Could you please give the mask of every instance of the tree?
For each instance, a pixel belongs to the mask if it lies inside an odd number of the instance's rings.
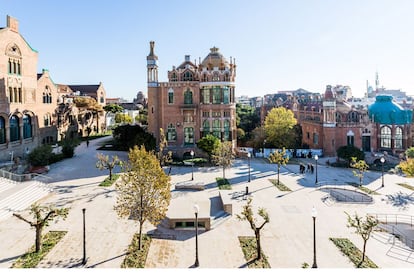
[[[165,136],[164,131],[161,127],[160,130],[160,134],[159,149],[157,153],[158,154],[156,154],[161,166],[163,166],[166,164],[170,163],[172,160],[172,152],[170,151],[168,151],[165,155],[164,151],[168,144],[167,140]]]
[[[109,179],[112,180],[112,173],[113,169],[117,166],[122,165],[122,163],[119,159],[117,155],[112,156],[112,159],[110,159],[109,155],[104,155],[100,153],[98,153],[97,156],[98,162],[97,160],[96,166],[99,170],[103,170],[105,169],[109,170]]]
[[[121,175],[121,180],[115,184],[118,195],[114,208],[119,216],[139,221],[139,250],[141,250],[142,232],[143,225],[147,220],[154,225],[158,225],[165,217],[171,199],[170,184],[170,177],[166,175],[153,151],[146,151],[144,146],[139,147],[135,146],[129,152],[128,156],[129,160],[124,165],[124,169],[125,173]]]
[[[124,124],[132,123],[132,118],[131,116],[127,114],[126,114],[119,113],[115,114],[115,121],[117,124],[126,123]]]
[[[238,103],[237,105],[236,103],[236,125],[238,130],[238,134],[243,133],[239,130],[243,130],[244,135],[240,136],[238,135],[238,139],[236,140],[242,144],[244,144],[249,140],[250,140],[252,135],[252,131],[257,127],[259,126],[260,122],[260,116],[255,108],[248,105],[243,105]]]
[[[399,165],[398,166],[404,174],[405,174],[410,177],[414,176],[414,158],[407,158],[407,160],[405,161],[401,161]]]
[[[234,158],[233,150],[231,141],[226,141],[224,142],[219,142],[219,143],[216,148],[213,149],[212,156],[213,162],[217,165],[221,166],[223,169],[223,179],[225,179],[225,169],[230,166],[233,162]]]
[[[51,206],[41,206],[35,203],[31,205],[29,214],[33,214],[33,221],[30,221],[19,214],[13,213],[13,217],[14,216],[27,223],[32,227],[34,227],[36,232],[35,245],[35,252],[37,253],[40,251],[42,242],[42,232],[45,227],[49,226],[49,222],[53,221],[57,222],[60,216],[65,220],[68,214],[69,210],[68,208],[55,208]]]
[[[355,168],[357,170],[355,171],[354,169],[353,173],[355,176],[359,178],[359,182],[360,182],[359,186],[362,186],[362,182],[363,180],[364,174],[368,169],[369,167],[364,160],[358,160],[358,162],[356,157],[352,157],[351,160],[351,167]]]
[[[202,150],[207,153],[209,158],[209,162],[211,162],[211,158],[214,150],[219,145],[220,141],[218,138],[213,135],[209,134],[208,134],[202,138],[196,143],[198,148]]]
[[[297,123],[297,122],[292,111],[282,107],[277,108],[272,108],[268,113],[265,119],[264,126],[266,137],[267,142],[273,144],[277,148],[283,148],[281,147],[292,148],[294,145],[295,137],[295,133],[294,127]]]
[[[374,228],[378,225],[378,220],[372,216],[368,215],[365,217],[365,221],[362,217],[359,217],[356,212],[353,219],[349,214],[345,212],[348,218],[348,222],[347,227],[351,227],[355,228],[355,233],[359,234],[363,240],[363,246],[362,259],[359,265],[363,263],[365,259],[366,245]]]
[[[337,156],[340,158],[345,159],[348,163],[349,167],[350,165],[354,156],[357,160],[364,160],[365,154],[364,156],[364,152],[356,147],[351,145],[346,145],[348,146],[343,146],[337,149]]]
[[[280,167],[281,165],[285,165],[288,163],[289,159],[289,157],[287,156],[285,148],[283,148],[282,151],[279,152],[278,150],[270,154],[268,159],[270,162],[271,163],[276,163],[277,165],[277,170],[278,176],[277,181],[278,185],[280,183],[279,181]]]
[[[123,107],[117,104],[109,104],[103,107],[103,108],[107,113],[111,113],[115,114],[123,111],[124,109]]]
[[[406,157],[409,158],[414,158],[414,147],[409,147],[411,148],[408,148],[405,152]]]
[[[254,218],[251,203],[253,198],[249,198],[246,205],[244,207],[243,205],[243,210],[240,215],[238,214],[237,213],[237,218],[242,221],[247,220],[249,223],[251,228],[254,232],[256,241],[257,255],[257,260],[261,260],[261,251],[260,236],[260,232],[264,226],[264,225],[270,221],[269,216],[267,212],[264,208],[259,208],[258,213],[258,214],[263,220],[260,226],[258,228],[256,225],[257,221],[258,220]]]
[[[156,142],[155,137],[151,134],[145,131],[141,126],[137,125],[123,125],[115,128],[113,131],[114,145],[120,150],[125,150],[127,151],[137,145],[139,146],[144,145],[147,150],[155,150]]]

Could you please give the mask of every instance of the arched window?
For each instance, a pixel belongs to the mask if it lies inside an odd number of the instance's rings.
[[[183,76],[183,81],[193,81],[193,75],[190,71],[186,71]]]
[[[187,127],[185,128],[184,129],[184,143],[185,145],[194,144],[194,129],[191,127]]]
[[[192,92],[191,90],[187,89],[184,94],[184,104],[191,104],[193,103]]]
[[[221,80],[220,79],[218,72],[214,72],[213,74],[212,81],[216,82]]]
[[[228,81],[226,82],[230,81],[230,77],[229,73],[225,73],[224,77],[224,81]]]
[[[51,125],[51,118],[50,113],[49,115],[48,113],[44,115],[44,126],[46,127]]]
[[[224,123],[224,137],[223,137],[225,141],[229,141],[230,139],[230,122],[229,120],[225,120]]]
[[[174,102],[174,91],[171,87],[168,91],[168,104],[173,104]]]
[[[380,133],[380,146],[383,148],[391,148],[391,128],[387,126],[385,126],[381,128]]]
[[[47,85],[45,88],[45,91],[43,93],[43,103],[52,103],[52,97],[50,89]]]
[[[213,121],[212,132],[213,130],[213,135],[218,138],[221,139],[221,133],[220,120],[217,119]]]
[[[355,136],[354,132],[350,130],[350,131],[347,132],[347,145],[350,146],[354,146],[354,136]]]
[[[395,132],[395,143],[394,147],[400,149],[404,148],[403,147],[403,142],[402,144],[403,136],[403,131],[401,127],[396,127]]]
[[[335,114],[335,121],[339,123],[340,122],[342,121],[341,114],[337,112]]]
[[[175,126],[171,123],[170,123],[167,128],[167,141],[176,141],[176,130]]]
[[[174,71],[171,75],[171,82],[175,82],[178,81],[177,75]]]
[[[23,137],[24,139],[32,137],[32,126],[31,117],[29,115],[25,114],[23,117]]]
[[[5,123],[5,119],[2,117],[0,117],[0,144],[2,144],[6,143],[6,134]]]
[[[202,75],[202,80],[203,82],[207,82],[208,80],[208,76],[206,73]]]
[[[10,118],[9,122],[10,132],[10,140],[11,142],[16,141],[20,139],[19,123],[19,119],[17,116],[14,115]]]
[[[350,122],[359,122],[359,114],[357,112],[353,111],[352,110],[349,114],[348,112],[348,116],[347,121]]]

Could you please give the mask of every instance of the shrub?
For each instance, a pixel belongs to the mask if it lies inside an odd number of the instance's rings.
[[[32,166],[45,166],[50,164],[53,157],[52,147],[49,145],[43,145],[33,149],[31,153],[30,151],[28,158],[29,162]]]

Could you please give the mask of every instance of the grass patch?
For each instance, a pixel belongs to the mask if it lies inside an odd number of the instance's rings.
[[[114,184],[112,183],[115,183],[120,176],[120,174],[112,174],[112,179],[109,179],[109,176],[105,178],[105,180],[100,183],[99,186],[105,187],[109,187],[110,186]]]
[[[354,182],[346,182],[350,185],[353,186],[366,193],[372,195],[379,195],[381,194],[368,188],[364,186],[358,186],[360,185]]]
[[[53,248],[64,236],[68,231],[51,231],[42,237],[42,245],[40,250],[37,254],[35,251],[35,246],[33,245],[29,250],[29,251],[17,259],[15,263],[13,263],[12,268],[35,268],[39,263]]]
[[[413,190],[414,190],[414,187],[406,183],[396,183],[396,184],[408,189]]]
[[[288,192],[292,191],[291,189],[286,186],[281,182],[279,181],[278,183],[277,179],[269,179],[269,181],[281,191],[288,191]]]
[[[129,245],[127,253],[124,260],[121,265],[121,268],[144,268],[145,266],[146,261],[151,242],[151,237],[145,234],[142,234],[142,242],[141,240],[142,249],[138,251],[139,234],[135,233],[132,240],[130,245]]]
[[[267,258],[264,254],[263,251],[261,252],[262,258],[258,260],[257,257],[257,252],[256,241],[254,237],[240,236],[238,237],[240,244],[241,248],[243,252],[245,259],[249,268],[271,268],[267,260]]]
[[[231,190],[232,188],[229,182],[226,178],[218,177],[216,179],[217,184],[219,188],[219,189],[224,190]]]
[[[365,255],[365,259],[363,263],[361,263],[362,257],[362,253],[349,239],[345,238],[329,238],[341,251],[344,255],[348,256],[348,257],[355,265],[355,267],[360,268],[378,268],[378,266],[373,262],[366,256]]]

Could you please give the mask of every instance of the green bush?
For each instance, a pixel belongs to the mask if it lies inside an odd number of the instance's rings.
[[[45,166],[50,164],[54,154],[52,151],[52,147],[49,145],[43,145],[31,150],[33,151],[29,153],[28,159],[29,163],[33,166]]]

